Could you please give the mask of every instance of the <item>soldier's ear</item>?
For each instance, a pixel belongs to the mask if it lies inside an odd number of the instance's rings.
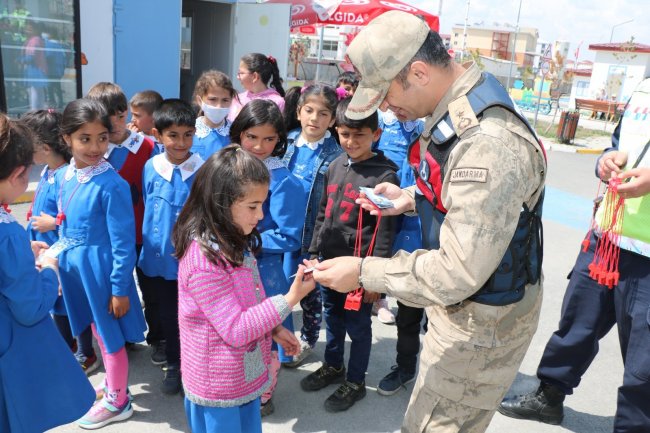
[[[411,64],[410,71],[413,80],[421,85],[425,85],[429,83],[430,79],[430,73],[428,65],[422,61],[415,61]]]

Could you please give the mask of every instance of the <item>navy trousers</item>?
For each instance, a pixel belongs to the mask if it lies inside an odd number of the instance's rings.
[[[546,347],[538,368],[537,374],[541,381],[555,385],[567,394],[571,394],[598,352],[600,339],[617,323],[620,345],[624,363],[623,385],[618,389],[618,400],[614,433],[650,432],[650,426],[650,309],[650,259],[621,249],[619,266],[620,278],[619,284],[613,290],[598,284],[589,277],[588,266],[593,258],[596,239],[592,238],[587,252],[580,252],[570,278],[563,302],[559,328],[551,337]]]
[[[397,350],[396,363],[400,368],[409,373],[416,373],[417,358],[420,350],[420,331],[422,327],[422,319],[424,315],[424,309],[409,306],[397,301],[398,311],[396,318],[397,335],[396,352]]]
[[[351,342],[347,376],[348,381],[356,383],[365,382],[365,375],[368,366],[372,341],[371,316],[372,303],[362,303],[359,311],[344,310],[346,294],[340,293],[323,286],[322,293],[324,316],[326,327],[326,345],[324,357],[326,363],[336,368],[343,367],[345,339],[346,332],[350,336]]]

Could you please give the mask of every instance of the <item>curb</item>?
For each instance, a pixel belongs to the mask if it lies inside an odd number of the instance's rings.
[[[546,151],[555,151],[567,153],[587,154],[596,155],[600,155],[604,149],[596,148],[580,148],[573,145],[567,145],[552,143],[548,144],[544,143]]]

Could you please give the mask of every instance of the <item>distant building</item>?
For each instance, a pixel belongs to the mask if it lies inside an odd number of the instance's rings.
[[[518,67],[533,66],[537,42],[539,34],[537,28],[520,27],[515,40],[515,27],[507,25],[500,25],[496,24],[489,26],[481,24],[468,25],[465,43],[465,52],[478,52],[479,55],[501,60],[511,60],[513,49],[515,53],[514,61]],[[456,54],[463,51],[464,25],[456,24],[452,29],[450,46]]]
[[[441,34],[443,33],[439,34],[444,44],[445,48],[450,49],[451,47],[451,34]]]
[[[607,100],[627,101],[638,84],[646,77],[650,75],[650,45],[635,42],[631,43],[624,42],[622,43],[612,43],[590,44],[589,49],[596,52],[589,88],[589,97],[595,99],[599,96]]]

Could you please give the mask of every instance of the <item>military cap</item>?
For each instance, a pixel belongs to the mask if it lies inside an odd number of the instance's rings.
[[[351,119],[365,119],[377,109],[385,97],[392,81],[404,67],[408,64],[424,42],[430,31],[426,22],[414,15],[400,11],[389,11],[372,20],[353,40],[349,46],[346,54],[360,76],[360,82],[346,112],[346,116]]]

